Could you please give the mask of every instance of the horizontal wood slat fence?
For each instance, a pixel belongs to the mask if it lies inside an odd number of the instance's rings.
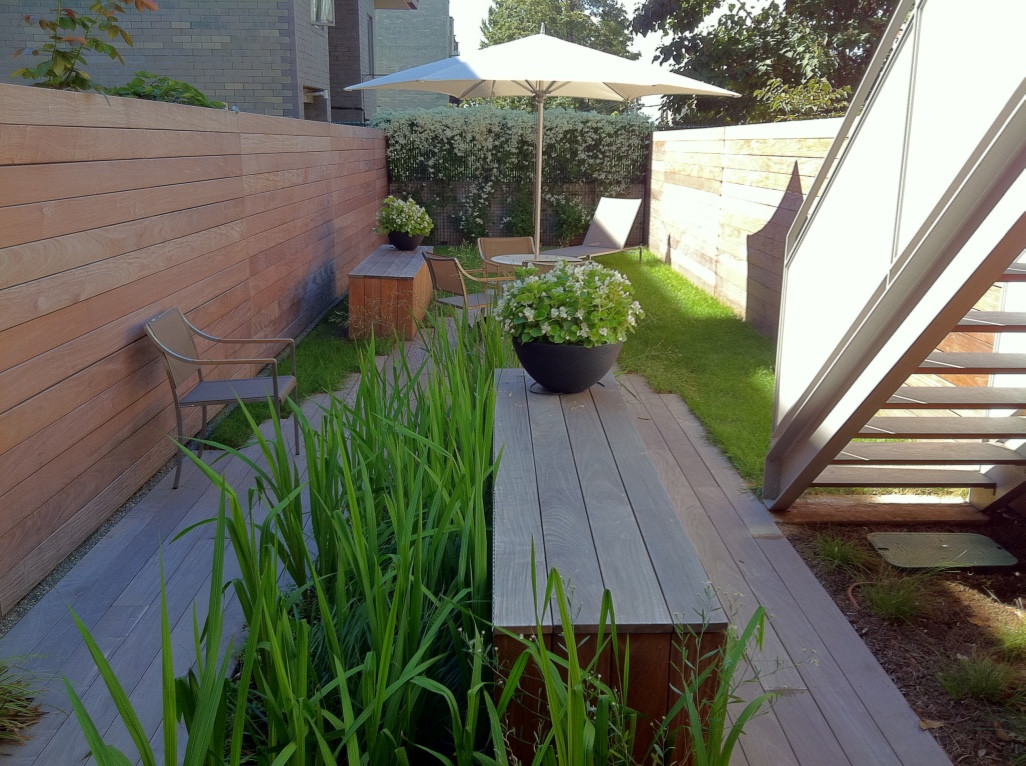
[[[199,326],[221,336],[294,336],[304,330],[346,290],[348,272],[381,243],[372,231],[375,213],[387,191],[384,134],[370,129],[0,84],[0,613],[5,613],[173,456],[174,417],[168,385],[159,360],[141,331],[144,320],[176,304]],[[199,428],[199,411],[189,410],[189,427]]]
[[[841,118],[806,121],[656,132],[653,139],[649,248],[694,282],[729,305],[764,334],[774,336],[777,332],[785,236],[839,127]]]

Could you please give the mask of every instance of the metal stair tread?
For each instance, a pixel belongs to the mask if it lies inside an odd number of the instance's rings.
[[[885,406],[909,409],[924,408],[958,409],[1019,408],[1026,408],[1026,388],[974,386],[970,387],[954,386],[901,386],[888,400]]]
[[[938,468],[884,468],[876,466],[841,466],[833,465],[825,468],[810,486],[867,487],[976,487],[995,488],[995,482],[983,474],[976,471]]]
[[[982,311],[972,311],[957,323],[953,331],[962,332],[1026,332],[1026,312]]]
[[[1026,464],[1026,457],[1003,445],[989,442],[852,442],[843,449],[833,461],[833,465],[898,465],[921,464],[936,465],[951,464]]]
[[[925,417],[903,416],[879,416],[870,419],[858,434],[862,437],[889,438],[956,438],[973,439],[1026,437],[1026,417]]]
[[[985,374],[1009,372],[1018,372],[1026,370],[1026,354],[1020,353],[962,352],[941,352],[937,351],[930,354],[916,372],[960,374]]]
[[[1004,282],[1017,282],[1026,281],[1026,262],[1013,262],[1006,270],[999,281]]]

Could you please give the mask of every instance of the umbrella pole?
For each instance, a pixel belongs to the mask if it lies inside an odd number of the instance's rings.
[[[541,223],[542,170],[543,147],[544,103],[545,95],[536,92],[535,99],[537,110],[537,125],[536,148],[535,176],[534,211],[534,255],[538,256],[540,249]]]

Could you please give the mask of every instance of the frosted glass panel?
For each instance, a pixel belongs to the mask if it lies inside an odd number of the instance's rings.
[[[777,373],[781,410],[791,406],[836,347],[873,294],[885,280],[891,261],[897,206],[901,156],[901,129],[906,113],[906,96],[911,75],[911,51],[900,53],[885,90],[881,92],[866,115],[800,243],[787,272],[785,305],[780,336],[780,368]]]
[[[931,0],[926,6],[921,23],[917,71],[908,152],[907,176],[899,242],[903,249],[936,204],[938,196],[946,189],[980,142],[1011,95],[1021,83],[1026,72],[1023,32],[1026,28],[1026,3],[1021,0],[995,0],[975,7],[968,13],[965,3]]]

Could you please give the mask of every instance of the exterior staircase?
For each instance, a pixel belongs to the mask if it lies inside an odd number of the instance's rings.
[[[1012,502],[1011,493],[1026,485],[1026,387],[996,385],[1003,375],[1018,374],[1026,376],[1026,353],[934,350],[914,371],[916,375],[889,395],[883,408],[873,415],[809,486],[814,487],[888,488],[944,488],[968,490],[971,504],[984,509],[999,499],[1002,506]],[[1026,312],[972,310],[953,326],[951,333],[1026,333]],[[984,376],[990,385],[924,385],[924,376]],[[1026,265],[1014,263],[997,284],[1026,283]]]
[[[1004,20],[986,35],[966,34],[964,5],[957,0],[900,0],[835,139],[788,233],[785,250],[772,437],[765,464],[763,502],[773,511],[786,511],[809,487],[962,488],[977,509],[1026,508],[1026,79],[1022,65],[1020,30],[1026,23],[1026,5],[1019,0],[997,0],[987,11]],[[973,91],[972,107],[953,115],[950,94],[960,85]]]

